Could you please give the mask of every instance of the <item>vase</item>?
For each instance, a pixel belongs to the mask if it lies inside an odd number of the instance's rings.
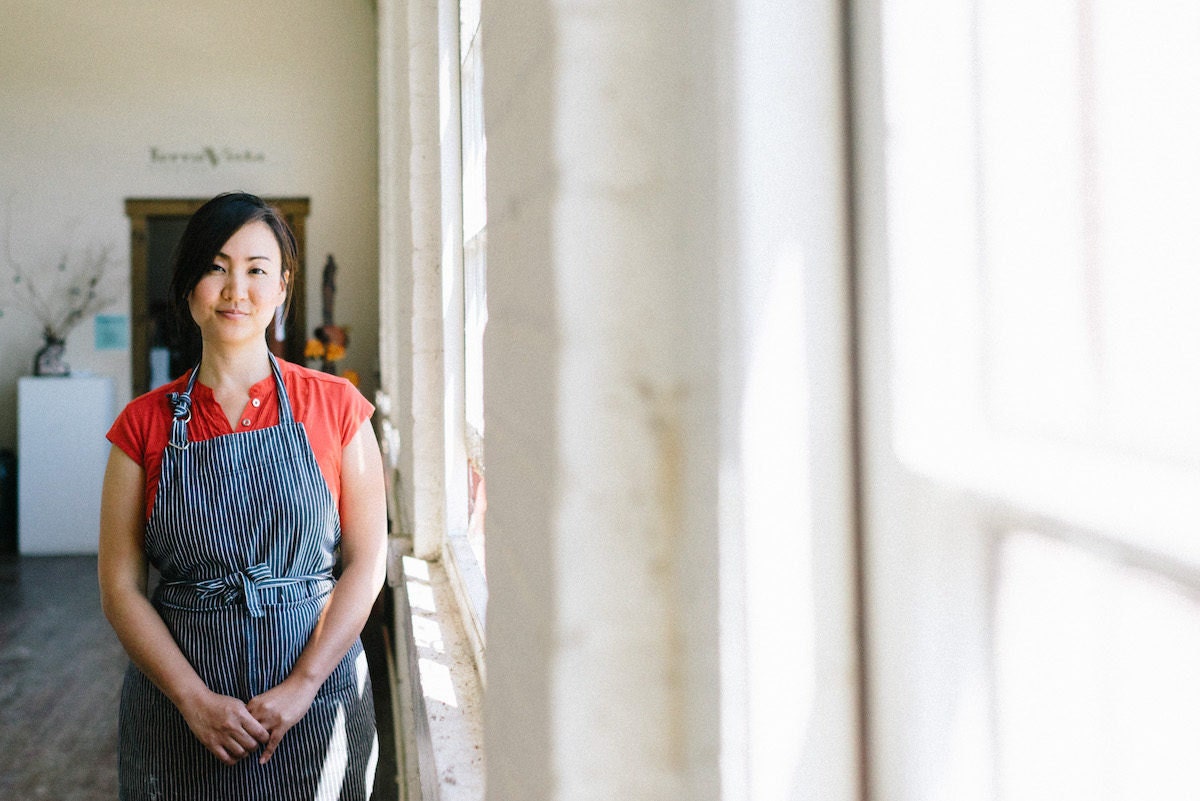
[[[63,359],[65,348],[65,340],[56,337],[46,336],[44,345],[36,352],[34,364],[34,376],[67,376],[71,373],[69,366]]]

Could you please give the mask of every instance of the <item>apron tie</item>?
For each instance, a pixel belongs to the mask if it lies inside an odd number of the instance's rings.
[[[244,601],[251,616],[256,618],[265,616],[258,594],[259,584],[270,579],[273,575],[270,565],[264,562],[223,577],[195,583],[200,598],[219,596],[224,603],[231,604],[239,600],[239,595]]]
[[[218,598],[227,605],[243,601],[251,617],[260,618],[265,615],[259,594],[263,590],[330,578],[323,575],[292,576],[275,578],[271,567],[266,561],[222,577],[195,582],[179,581],[167,583],[171,585],[187,585],[197,590],[199,599]]]

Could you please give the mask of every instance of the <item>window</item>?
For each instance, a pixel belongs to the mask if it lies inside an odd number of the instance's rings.
[[[887,364],[884,380],[868,374],[869,601],[873,727],[873,776],[878,796],[901,799],[1184,798],[1190,790],[1177,751],[1200,743],[1180,727],[1200,706],[1185,677],[1200,667],[1195,641],[1200,547],[1190,531],[1200,509],[1200,273],[1192,195],[1200,182],[1200,162],[1193,144],[1200,127],[1200,102],[1191,91],[1200,63],[1185,34],[1200,21],[1200,10],[1182,2],[1137,7],[1111,0],[930,2],[881,1],[880,117],[873,121],[882,168],[874,176],[884,201],[863,216],[884,254],[866,278],[867,363]]]
[[[445,379],[447,535],[442,550],[467,635],[481,675],[484,671],[487,590],[485,572],[484,522],[486,507],[483,390],[483,335],[487,320],[486,287],[486,244],[485,147],[480,37],[481,1],[463,0],[445,6],[441,32],[443,52],[457,50],[457,59],[441,59],[443,92],[457,85],[457,94],[439,100],[443,111],[457,111],[457,130],[452,117],[443,117],[443,166],[444,202],[461,202],[460,208],[443,208],[442,232],[447,260],[461,258],[461,272],[443,285]]]
[[[487,320],[486,269],[486,144],[483,121],[482,63],[480,39],[480,0],[464,0],[460,4],[461,46],[462,170],[463,196],[463,257],[465,358],[464,362],[465,430],[468,467],[468,541],[481,570],[484,566],[484,523],[486,507],[486,486],[484,478],[483,336]]]

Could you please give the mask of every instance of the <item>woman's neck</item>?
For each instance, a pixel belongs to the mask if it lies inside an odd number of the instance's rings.
[[[246,392],[252,386],[271,374],[268,348],[264,340],[260,347],[242,348],[232,351],[207,346],[203,348],[198,381],[217,392],[224,390],[240,393]]]

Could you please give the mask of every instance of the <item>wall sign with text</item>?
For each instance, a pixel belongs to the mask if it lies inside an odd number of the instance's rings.
[[[265,153],[251,148],[241,148],[205,146],[192,149],[172,149],[151,145],[149,149],[149,161],[154,166],[193,166],[214,169],[225,166],[237,166],[262,163],[266,161]]]

